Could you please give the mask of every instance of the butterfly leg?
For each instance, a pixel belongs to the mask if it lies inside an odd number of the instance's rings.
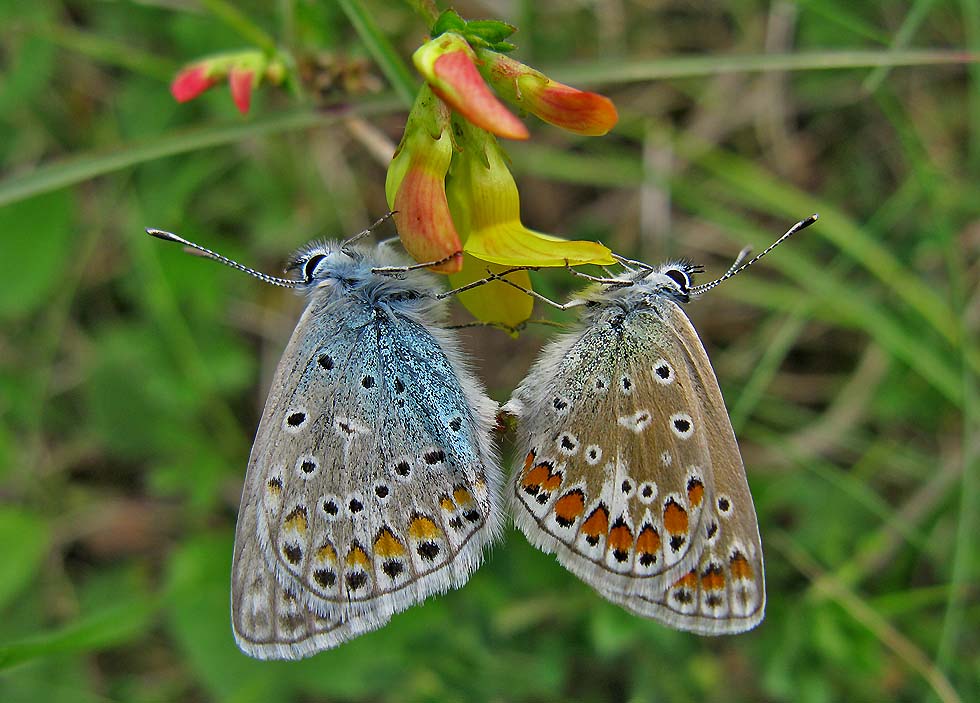
[[[565,269],[571,274],[577,277],[593,282],[609,285],[617,285],[621,286],[626,285],[631,285],[632,281],[624,281],[617,279],[611,275],[607,278],[604,278],[590,275],[576,270],[571,266],[569,261],[565,258]]]
[[[552,306],[560,310],[566,310],[583,305],[587,302],[581,299],[573,299],[566,303],[558,303],[532,290],[526,288],[508,279],[502,277],[502,274],[494,274],[488,270],[491,280],[495,278],[517,289],[534,298]]]
[[[611,256],[621,265],[628,269],[632,269],[633,267],[637,267],[649,271],[655,270],[652,266],[643,262],[627,258],[611,252]]]
[[[488,277],[471,282],[465,285],[440,294],[435,297],[441,300],[456,294],[470,290],[487,284],[497,279],[504,280],[502,277],[518,271],[536,271],[540,267],[526,266],[516,266],[495,274],[488,270]]]
[[[406,266],[401,266],[379,267],[371,269],[372,273],[384,275],[396,275],[412,271],[440,265],[448,262],[462,255],[462,251],[456,251],[450,255],[439,260],[427,262]]]

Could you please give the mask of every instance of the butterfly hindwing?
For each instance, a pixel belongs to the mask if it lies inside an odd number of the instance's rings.
[[[232,619],[236,642],[245,653],[260,659],[299,659],[325,649],[334,647],[358,635],[382,626],[388,618],[368,616],[343,620],[312,609],[303,603],[294,587],[284,587],[269,568],[261,546],[255,539],[236,539],[232,584]],[[256,534],[256,511],[242,511],[239,522],[239,531],[246,534]]]
[[[698,413],[713,438],[710,445],[713,488],[706,489],[704,498],[706,515],[699,538],[704,545],[697,565],[657,593],[624,594],[620,592],[603,591],[608,598],[639,614],[660,620],[673,627],[708,635],[739,633],[752,628],[764,618],[765,600],[763,557],[756,515],[737,444],[714,373],[695,330],[680,308],[675,309],[669,319],[671,331],[681,344],[681,352],[694,382],[700,407]]]
[[[618,312],[592,322],[584,331],[559,340],[543,354],[517,393],[524,436],[524,464],[515,475],[509,490],[518,525],[534,544],[556,554],[561,562],[593,587],[625,593],[656,593],[697,563],[699,543],[695,538],[703,517],[703,497],[712,477],[706,470],[707,444],[690,413],[695,401],[687,367],[667,360],[677,357],[676,342],[664,334],[650,335],[650,329],[663,324],[649,313],[625,317]]]
[[[613,286],[587,293],[583,330],[559,338],[541,355],[507,407],[520,417],[522,466],[517,468],[508,491],[518,527],[543,551],[556,553],[561,563],[610,600],[634,612],[676,628],[706,634],[737,633],[754,627],[763,617],[765,600],[762,550],[755,513],[736,441],[714,373],[697,333],[678,303],[687,302],[692,266],[667,263],[659,269],[630,270]]]

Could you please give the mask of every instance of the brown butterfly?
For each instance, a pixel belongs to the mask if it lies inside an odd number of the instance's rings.
[[[542,353],[505,408],[518,416],[522,463],[514,473],[507,493],[517,525],[535,546],[558,557],[559,562],[608,599],[633,612],[678,629],[709,635],[740,633],[754,627],[763,619],[765,604],[763,554],[756,515],[737,443],[714,372],[699,336],[681,306],[745,269],[786,239],[816,221],[816,214],[798,223],[761,254],[740,267],[745,251],[721,279],[695,287],[691,278],[703,268],[673,261],[656,267],[620,258],[625,272],[608,278],[589,277],[597,285],[561,308],[582,307],[581,327],[556,339]]]

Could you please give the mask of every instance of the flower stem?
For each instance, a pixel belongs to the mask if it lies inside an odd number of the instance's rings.
[[[381,70],[403,102],[409,107],[413,104],[418,86],[410,71],[387,38],[379,29],[371,15],[359,0],[339,0],[339,4]]]

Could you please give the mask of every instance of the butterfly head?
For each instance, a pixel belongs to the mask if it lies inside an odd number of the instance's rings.
[[[363,253],[352,247],[343,247],[340,243],[329,241],[314,241],[303,247],[292,256],[285,268],[285,273],[292,275],[299,289],[310,289],[330,280],[347,278],[363,260]]]
[[[632,295],[639,295],[646,299],[654,297],[659,298],[666,298],[682,303],[690,302],[694,275],[704,272],[704,268],[688,261],[669,261],[659,266],[631,272],[629,279],[633,290]]]
[[[612,305],[627,310],[653,305],[658,301],[666,299],[681,303],[690,302],[694,285],[693,276],[704,271],[703,267],[687,261],[669,261],[659,266],[651,266],[637,262],[624,263],[624,272],[614,278],[602,284],[600,290],[590,297],[594,306]]]

